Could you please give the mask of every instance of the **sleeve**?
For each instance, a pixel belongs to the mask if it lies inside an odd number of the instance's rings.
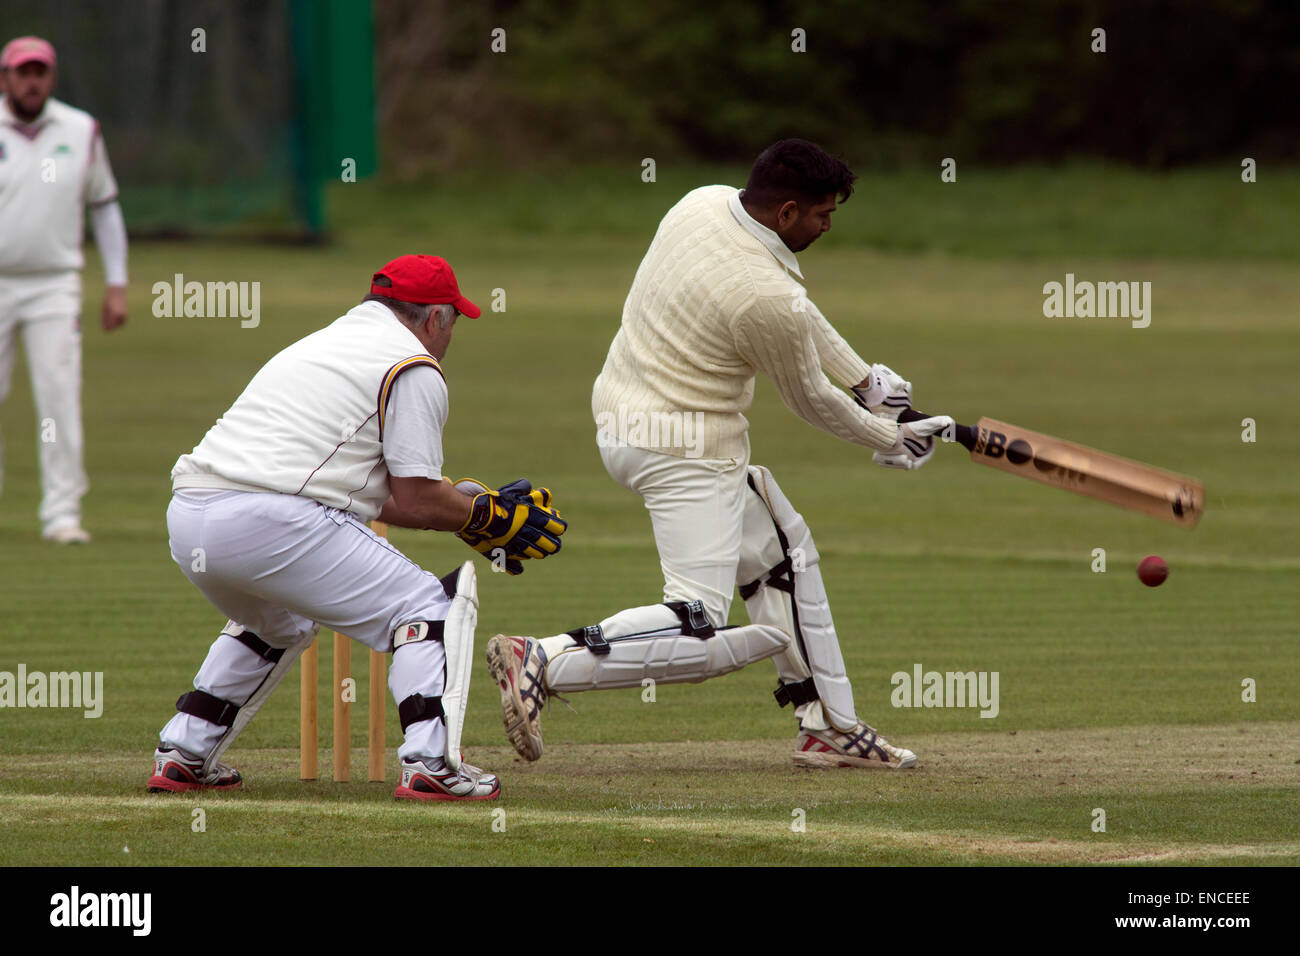
[[[118,196],[118,187],[112,171],[105,145],[97,122],[92,140],[91,157],[89,164],[85,190],[85,203],[94,206],[114,201]]]
[[[862,359],[840,335],[812,302],[805,299],[808,311],[813,338],[822,366],[832,377],[846,388],[856,386],[866,379],[870,369],[869,363]]]
[[[397,377],[390,391],[384,429],[383,454],[389,474],[396,477],[423,477],[435,480],[442,478],[443,457],[442,436],[449,410],[447,388],[442,376],[432,367],[425,365],[411,367]]]
[[[734,320],[732,328],[738,353],[754,368],[771,378],[786,406],[810,424],[836,437],[877,450],[893,449],[897,440],[898,429],[895,422],[869,413],[829,381],[822,369],[822,360],[817,347],[812,313],[791,311],[784,301],[761,297]]]
[[[127,235],[120,206],[115,200],[91,207],[91,218],[95,239],[104,266],[106,284],[110,286],[125,286],[127,282]]]

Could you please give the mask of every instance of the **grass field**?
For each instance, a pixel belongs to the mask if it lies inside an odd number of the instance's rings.
[[[104,671],[106,706],[99,720],[66,710],[0,710],[0,865],[428,863],[401,855],[411,831],[436,835],[439,859],[491,864],[1300,863],[1300,666],[1295,649],[1300,603],[1300,402],[1295,172],[1245,188],[1230,170],[1157,177],[1091,167],[963,176],[955,187],[904,176],[865,179],[828,237],[800,257],[812,298],[868,361],[885,361],[915,382],[918,406],[969,421],[986,414],[1200,477],[1208,487],[1207,517],[1191,532],[977,467],[951,446],[915,475],[877,469],[867,453],[804,426],[761,380],[750,417],[754,460],[770,467],[813,528],[860,714],[921,758],[915,773],[804,773],[789,764],[795,721],[771,701],[774,674],[766,663],[704,685],[660,686],[653,704],[634,691],[579,695],[544,718],[548,753],[533,766],[515,760],[501,732],[496,694],[479,655],[466,733],[466,757],[503,777],[498,805],[399,806],[387,784],[297,781],[297,679],[293,674],[228,754],[248,782],[245,792],[188,799],[144,794],[153,742],[222,622],[169,560],[163,519],[174,458],[191,448],[267,357],[355,304],[375,267],[403,251],[433,251],[450,258],[468,295],[485,306],[503,288],[507,311],[460,322],[446,365],[453,405],[446,443],[448,470],[498,484],[522,474],[550,486],[571,525],[563,553],[515,578],[482,573],[479,644],[497,632],[551,634],[660,597],[658,563],[641,503],[604,474],[594,443],[588,397],[635,269],[662,212],[691,184],[738,180],[735,170],[661,171],[659,183],[621,185],[604,169],[546,189],[479,178],[415,187],[347,186],[333,195],[337,240],[325,249],[198,242],[134,244],[131,324],[111,337],[97,331],[98,267],[88,269],[85,368],[91,547],[59,550],[38,540],[34,418],[23,365],[0,415],[7,448],[0,512],[0,671]],[[1152,282],[1152,321],[1043,318],[1041,286],[1070,272],[1082,279]],[[150,285],[180,272],[189,280],[260,280],[262,320],[154,318]],[[892,708],[890,674],[923,669],[999,672],[1000,710]],[[425,566],[443,573],[469,554],[454,537],[395,530],[392,540]],[[1132,569],[1145,553],[1163,554],[1173,571],[1164,587],[1144,589]],[[354,715],[354,778],[364,777],[365,685]],[[194,808],[206,810],[206,833],[191,830]],[[1106,549],[1106,573],[1092,572],[1095,548]],[[1257,442],[1241,440],[1246,417],[1257,422]],[[1106,810],[1106,832],[1092,830],[1094,808]],[[1245,679],[1256,681],[1257,701],[1242,702]]]

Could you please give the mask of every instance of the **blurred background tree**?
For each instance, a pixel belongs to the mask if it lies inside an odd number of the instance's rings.
[[[1240,156],[1295,159],[1300,143],[1294,92],[1300,88],[1300,12],[1295,4],[1234,0],[1051,0],[1037,3],[923,2],[872,4],[841,0],[820,3],[668,0],[643,5],[584,0],[561,5],[545,0],[454,3],[447,0],[382,0],[375,4],[381,140],[390,170],[401,175],[480,164],[526,165],[644,155],[730,162],[750,160],[758,147],[783,135],[797,134],[829,144],[856,163],[889,167],[953,154],[967,161],[1001,164],[1096,157],[1157,169]],[[490,33],[496,26],[506,30],[506,53],[490,52]],[[791,52],[791,30],[805,30],[807,53]],[[1105,29],[1106,53],[1092,53],[1092,30]]]

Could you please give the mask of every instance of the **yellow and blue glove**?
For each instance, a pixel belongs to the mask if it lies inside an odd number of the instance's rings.
[[[558,552],[567,523],[552,505],[551,493],[545,488],[534,489],[526,479],[518,479],[494,491],[475,479],[462,479],[455,483],[456,488],[474,498],[469,519],[456,535],[494,563],[503,557],[506,573],[519,574],[523,571],[522,559],[539,559]]]

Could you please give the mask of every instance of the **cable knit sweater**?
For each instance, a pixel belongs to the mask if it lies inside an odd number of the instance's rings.
[[[749,217],[733,187],[714,185],[692,190],[666,214],[637,272],[623,311],[622,321],[593,390],[593,411],[600,429],[618,441],[670,455],[736,459],[746,454],[748,422],[743,414],[752,403],[755,373],[763,373],[774,382],[785,404],[807,422],[839,438],[882,451],[896,445],[897,427],[893,421],[870,414],[827,378],[827,372],[845,387],[860,384],[870,369],[807,298],[796,259],[775,233]],[[687,414],[701,427],[689,446],[668,423]],[[657,415],[665,427],[643,427]]]

